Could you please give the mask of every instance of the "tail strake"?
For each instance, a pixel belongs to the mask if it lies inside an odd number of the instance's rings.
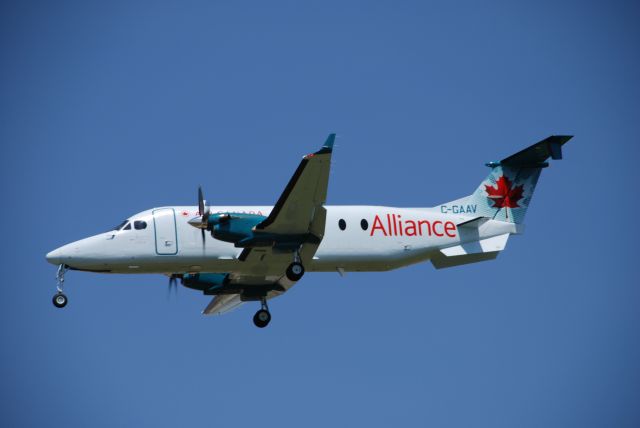
[[[522,223],[529,205],[542,169],[548,166],[547,158],[562,159],[561,147],[573,136],[551,136],[521,151],[498,162],[491,162],[486,165],[492,168],[490,173],[472,195],[440,205],[440,212],[472,215],[476,217],[485,217],[513,223]]]

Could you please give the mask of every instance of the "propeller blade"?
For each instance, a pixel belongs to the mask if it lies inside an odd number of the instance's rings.
[[[206,201],[203,195],[202,186],[198,186],[198,213],[201,218],[195,217],[187,221],[192,226],[201,229],[202,245],[204,249],[205,243],[205,230],[207,230],[209,221],[210,211],[209,207],[206,205]]]
[[[173,287],[174,281],[175,281],[173,276],[172,275],[169,279],[167,295],[167,298],[170,298],[172,289]]]
[[[203,187],[199,186],[198,191],[198,202],[199,212],[202,216],[201,221],[201,231],[202,245],[205,246],[205,230],[208,225],[209,214],[210,215],[208,206],[206,206],[206,202],[203,196],[202,188]]]
[[[205,207],[205,203],[201,186],[199,186],[198,191],[198,206],[200,215],[204,216]]]
[[[177,284],[177,279],[182,277],[182,275],[178,274],[172,274],[169,278],[168,291],[167,298],[169,298],[171,294],[173,288],[175,291],[176,296],[178,287]]]

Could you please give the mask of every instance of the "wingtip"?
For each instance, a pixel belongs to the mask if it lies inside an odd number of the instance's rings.
[[[572,135],[553,135],[551,138],[561,141],[564,143],[570,140],[575,136]]]
[[[331,133],[327,138],[326,143],[325,141],[324,147],[330,147],[332,148],[334,144],[336,135],[335,133]]]
[[[330,133],[325,142],[321,148],[316,154],[319,154],[332,153],[333,148],[336,136],[336,134],[334,133]]]

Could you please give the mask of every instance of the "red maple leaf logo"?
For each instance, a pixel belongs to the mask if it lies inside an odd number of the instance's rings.
[[[496,187],[485,185],[485,189],[487,193],[487,197],[492,200],[494,208],[515,208],[519,207],[518,202],[523,196],[523,185],[516,186],[512,188],[513,183],[507,177],[503,175],[496,180]]]

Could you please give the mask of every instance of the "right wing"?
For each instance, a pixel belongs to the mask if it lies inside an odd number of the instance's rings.
[[[207,273],[183,274],[183,285],[200,290],[206,295],[216,295],[202,312],[206,315],[220,315],[235,309],[247,301],[258,301],[263,298],[271,299],[284,293],[295,284],[281,272],[271,273],[260,271],[237,273]],[[268,263],[268,260],[262,262]]]
[[[230,294],[226,295],[221,295],[215,296],[203,311],[202,313],[205,315],[221,315],[234,309],[235,309],[245,302],[242,302],[239,294]]]

